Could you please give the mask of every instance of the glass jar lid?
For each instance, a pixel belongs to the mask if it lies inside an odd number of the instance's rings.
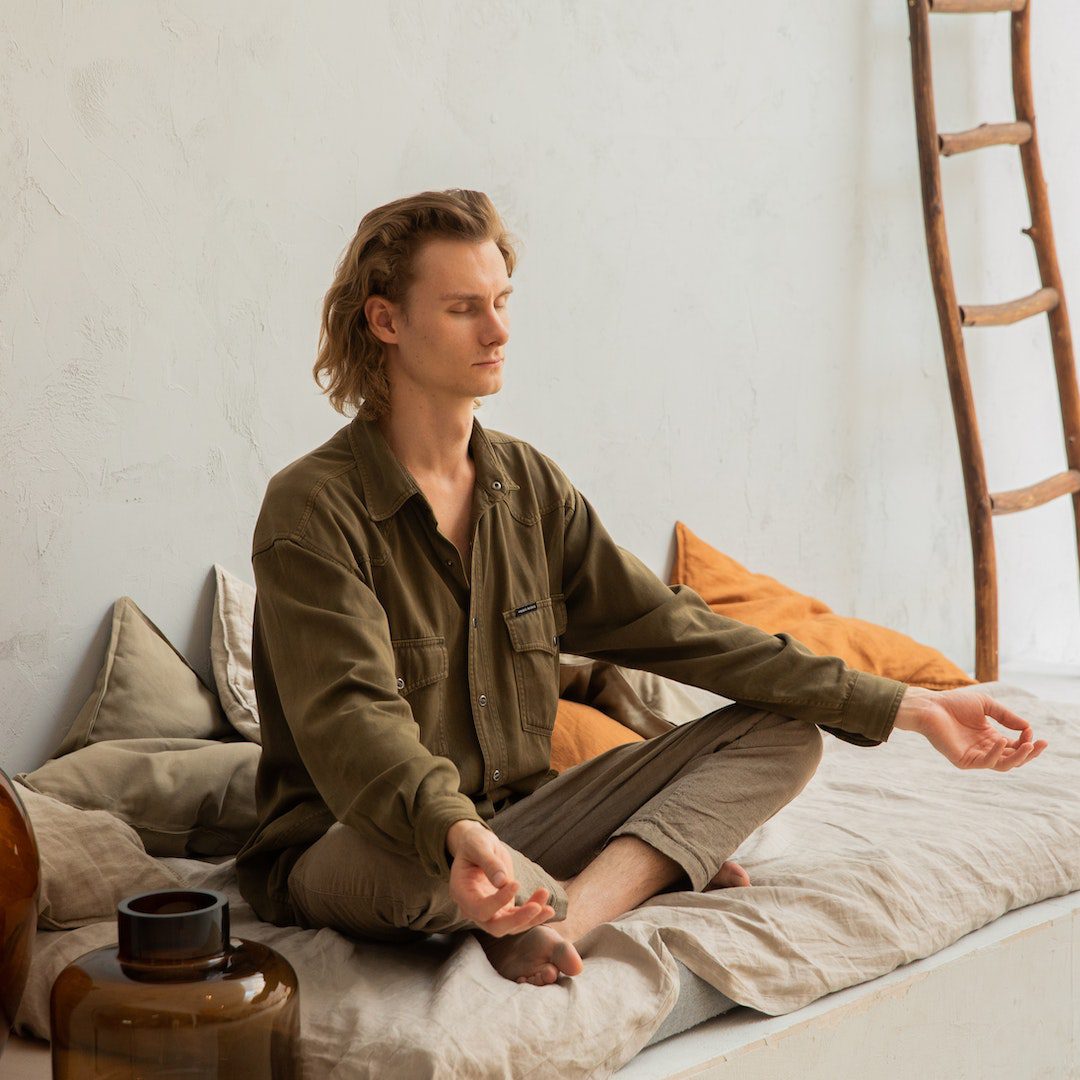
[[[218,890],[174,888],[153,890],[126,897],[118,903],[118,958],[122,963],[172,963],[222,956],[225,952],[229,937],[229,909],[227,896]]]

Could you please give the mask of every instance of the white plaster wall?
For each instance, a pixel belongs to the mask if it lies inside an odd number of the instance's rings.
[[[311,381],[319,306],[337,258],[367,208],[419,189],[464,186],[488,190],[522,241],[504,390],[478,412],[486,426],[519,433],[556,458],[599,509],[613,536],[667,578],[675,519],[742,562],[824,599],[839,611],[888,624],[935,645],[970,670],[974,647],[971,557],[959,459],[925,252],[917,168],[905,4],[843,0],[826,5],[634,2],[196,2],[8,0],[0,9],[0,761],[9,772],[38,765],[51,751],[93,685],[114,599],[130,594],[207,679],[213,561],[250,580],[249,537],[268,476],[345,424]],[[1064,467],[1045,319],[968,339],[992,488],[1018,487]],[[1076,555],[1068,503],[1063,500],[998,523],[1003,661],[1071,662],[1080,654]],[[1017,152],[1001,148],[943,163],[960,296],[990,303],[1037,287]],[[1041,141],[1068,300],[1080,313],[1080,72],[1074,60],[1080,13],[1068,0],[1036,0],[1034,54]],[[939,119],[945,131],[1010,117],[1007,15],[935,21]]]

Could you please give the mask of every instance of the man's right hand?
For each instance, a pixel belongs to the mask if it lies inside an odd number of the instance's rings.
[[[554,914],[554,909],[546,902],[549,898],[548,890],[540,888],[520,907],[513,903],[519,886],[514,877],[513,863],[509,848],[488,828],[476,821],[464,819],[453,824],[447,832],[447,847],[452,857],[449,890],[463,917],[474,921],[479,929],[493,936],[517,934],[548,921]]]

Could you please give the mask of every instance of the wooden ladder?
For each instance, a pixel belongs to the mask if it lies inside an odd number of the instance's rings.
[[[976,677],[981,683],[999,678],[997,578],[992,516],[1034,508],[1060,496],[1071,495],[1080,563],[1080,401],[1070,329],[1052,229],[1047,192],[1038,150],[1030,68],[1030,0],[908,0],[915,112],[926,240],[964,477],[973,555],[976,625]],[[1027,487],[994,493],[989,492],[967,365],[962,328],[1007,325],[1044,312],[1048,317],[1062,419],[1067,469]],[[997,304],[982,305],[957,303],[944,216],[939,158],[999,144],[1019,146],[1032,224],[1023,230],[1033,242],[1042,286],[1028,296]],[[931,69],[929,14],[999,12],[1011,12],[1011,55],[1015,121],[988,123],[955,134],[937,132]]]

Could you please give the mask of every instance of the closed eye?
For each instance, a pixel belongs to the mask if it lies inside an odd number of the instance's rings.
[[[473,309],[451,309],[450,313],[455,314],[470,314]],[[507,306],[505,302],[494,305],[497,310],[502,310]]]

